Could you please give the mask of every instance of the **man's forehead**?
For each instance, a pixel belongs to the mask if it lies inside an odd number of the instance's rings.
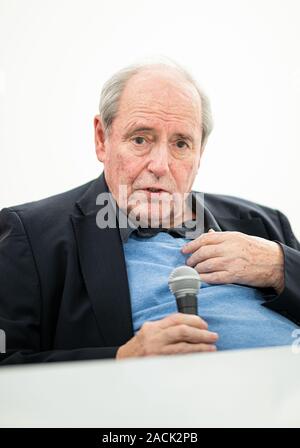
[[[133,122],[142,121],[141,125],[155,127],[148,122],[156,122],[156,126],[162,124],[172,126],[172,124],[195,126],[201,124],[201,102],[198,93],[189,90],[189,86],[166,82],[158,83],[151,79],[150,85],[148,82],[137,84],[129,84],[125,88],[120,101],[118,115],[121,120],[126,127],[131,126]]]
[[[178,107],[178,103],[182,108],[194,107],[199,108],[201,102],[199,94],[194,85],[180,74],[172,71],[150,70],[149,70],[133,75],[128,81],[121,96],[120,106],[130,106],[130,104],[147,103],[150,105],[153,103],[164,104],[164,105],[168,104],[169,108]]]

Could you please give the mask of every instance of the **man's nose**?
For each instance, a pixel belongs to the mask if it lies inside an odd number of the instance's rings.
[[[152,172],[156,177],[161,177],[168,173],[169,169],[169,153],[168,146],[166,145],[162,145],[152,148],[152,150],[150,156],[150,161],[148,165],[148,170]]]

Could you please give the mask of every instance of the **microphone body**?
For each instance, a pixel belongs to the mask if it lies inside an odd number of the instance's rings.
[[[176,268],[172,271],[169,277],[169,287],[171,292],[175,295],[176,299],[177,306],[178,312],[188,314],[193,314],[198,315],[198,301],[197,294],[199,290],[201,283],[199,273],[193,268],[185,265]]]
[[[193,314],[197,315],[198,313],[198,300],[197,295],[193,294],[188,294],[188,293],[180,297],[176,297],[176,300],[178,312],[188,314]]]

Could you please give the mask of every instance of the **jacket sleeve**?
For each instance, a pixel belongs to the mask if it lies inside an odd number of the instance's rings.
[[[40,338],[41,294],[38,274],[29,240],[21,220],[15,211],[8,209],[3,209],[0,213],[0,365],[40,362],[110,358],[114,358],[119,347],[91,347],[69,350],[41,351]]]
[[[281,225],[282,230],[284,237],[284,242],[276,240],[275,241],[281,245],[284,255],[284,269],[285,287],[281,294],[269,299],[264,305],[269,308],[282,314],[300,326],[300,244],[293,232],[289,221],[285,215],[281,212],[277,211]]]

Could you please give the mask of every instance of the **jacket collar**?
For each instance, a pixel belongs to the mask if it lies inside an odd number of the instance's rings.
[[[76,203],[77,206],[83,215],[89,215],[97,213],[99,211],[99,207],[96,202],[97,198],[100,193],[109,193],[109,190],[105,180],[104,174],[103,172],[100,176],[91,182],[88,188],[85,192]]]
[[[104,172],[100,176],[91,183],[89,187],[80,199],[76,203],[83,215],[89,215],[94,214],[98,212],[100,208],[96,203],[97,196],[101,193],[109,193],[109,189],[106,182]],[[203,214],[204,218],[204,231],[207,232],[211,227],[216,231],[220,231],[222,230],[217,221],[217,220],[208,207],[204,202],[204,194],[196,191],[191,191],[193,208],[194,210],[197,204],[197,209],[200,215]]]

